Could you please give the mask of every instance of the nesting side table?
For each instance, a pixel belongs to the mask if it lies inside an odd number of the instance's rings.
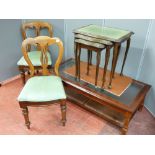
[[[92,50],[93,51],[97,53],[96,62],[97,62],[96,67],[95,85],[96,87],[97,85],[98,75],[100,62],[101,56],[101,54],[102,50],[106,48],[106,52],[105,56],[106,58],[104,68],[103,76],[103,80],[102,87],[104,87],[104,84],[106,75],[107,67],[109,59],[110,53],[110,49],[112,44],[108,45],[110,46],[106,46],[103,44],[94,42],[82,39],[84,38],[81,34],[81,36],[76,35],[75,42],[75,53],[76,67],[76,71],[75,76],[79,78],[77,79],[80,79],[80,62],[81,48],[84,48],[88,50],[88,56],[87,71],[87,75],[89,75],[89,65],[91,65],[92,54]]]
[[[114,78],[115,69],[117,64],[118,57],[120,52],[121,45],[125,40],[127,43],[127,44],[125,52],[124,57],[120,74],[121,76],[123,75],[123,71],[125,63],[130,45],[130,38],[134,33],[130,31],[115,28],[107,27],[103,27],[95,25],[90,25],[74,30],[74,34],[75,40],[78,34],[78,36],[81,35],[85,37],[80,39],[89,40],[90,42],[94,42],[101,43],[101,45],[103,41],[106,43],[110,43],[108,42],[112,43],[114,48],[113,53],[112,65],[111,70],[109,84],[109,88],[111,88],[112,84],[112,78]],[[76,77],[80,71],[78,67],[76,67]],[[77,66],[78,59],[76,58],[78,58],[75,54],[76,64]],[[89,54],[89,58],[92,58],[91,57],[91,54]],[[75,52],[77,48],[75,45]],[[90,59],[88,60],[90,61],[92,59]],[[107,44],[103,44],[105,45]],[[74,53],[76,54],[76,52]],[[90,63],[92,62],[88,62]],[[75,43],[76,45],[76,42]],[[109,46],[108,44],[107,45]],[[108,55],[107,56],[108,58]]]

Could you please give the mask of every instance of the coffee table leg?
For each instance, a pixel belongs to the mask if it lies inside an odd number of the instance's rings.
[[[125,118],[124,125],[121,130],[122,135],[125,135],[126,134],[128,130],[128,126],[130,121],[130,119],[132,115],[128,112],[125,113]]]
[[[110,54],[110,46],[107,46],[106,50],[105,61],[104,70],[103,75],[102,88],[104,88],[104,84],[106,80],[105,78],[106,78],[107,67],[108,65]]]
[[[141,112],[144,106],[144,104],[145,96],[141,103],[138,109],[138,111],[140,111]]]
[[[110,76],[110,79],[108,88],[111,89],[112,85],[110,84],[112,84],[112,80],[115,67],[116,64],[118,51],[119,45],[118,43],[115,43],[114,46],[113,56],[112,65]]]
[[[101,55],[101,51],[97,51],[97,56],[96,60],[97,62],[96,69],[96,73],[95,82],[95,86],[97,86],[98,75],[100,62]]]
[[[126,49],[124,57],[122,66],[120,75],[123,76],[123,71],[126,60],[128,53],[130,45],[131,38],[130,40],[130,37],[127,41]]]
[[[123,135],[127,135],[126,134],[128,130],[128,128],[124,128],[124,126],[121,130],[121,134]]]

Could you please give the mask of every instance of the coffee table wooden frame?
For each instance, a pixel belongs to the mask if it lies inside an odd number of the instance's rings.
[[[116,125],[121,128],[121,132],[122,134],[126,134],[128,130],[129,123],[133,117],[134,115],[138,110],[141,111],[144,105],[144,103],[145,97],[149,90],[151,86],[147,84],[143,83],[139,81],[133,80],[133,83],[137,85],[143,85],[143,87],[138,93],[135,97],[133,101],[128,105],[122,103],[104,94],[102,94],[90,88],[85,84],[80,84],[77,80],[73,81],[68,78],[62,74],[61,73],[62,80],[63,80],[67,95],[68,100],[79,105],[84,108],[92,112],[110,122]],[[106,109],[101,112],[100,108]],[[65,62],[70,61],[69,59]],[[63,72],[62,70],[60,73]]]

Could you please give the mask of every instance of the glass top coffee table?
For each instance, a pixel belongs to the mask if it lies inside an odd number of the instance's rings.
[[[108,92],[103,89],[95,87],[94,85],[81,80],[79,81],[74,77],[76,76],[72,76],[66,73],[65,70],[73,65],[75,65],[75,60],[73,59],[69,59],[62,64],[60,68],[60,75],[62,78],[66,91],[68,100],[72,102],[73,103],[77,104],[86,109],[92,112],[110,122],[120,127],[121,128],[121,132],[122,134],[126,134],[128,130],[128,126],[130,121],[136,112],[137,110],[141,111],[144,105],[144,103],[145,97],[149,90],[151,86],[147,84],[143,83],[139,81],[133,80],[131,84],[125,91],[121,96],[116,96]]]

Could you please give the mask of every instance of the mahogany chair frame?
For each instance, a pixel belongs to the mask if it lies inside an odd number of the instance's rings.
[[[28,38],[26,34],[27,29],[34,29],[35,33],[36,38],[38,36],[40,36],[40,31],[43,29],[47,29],[49,34],[49,37],[53,37],[53,29],[52,25],[46,22],[40,21],[33,21],[31,22],[27,22],[22,24],[21,28],[21,32],[23,40],[26,40],[24,39]],[[29,74],[29,66],[19,65],[18,68],[20,72],[23,84],[25,84],[25,73],[28,72]],[[34,66],[35,69],[38,73],[38,70],[42,69],[41,68],[41,66]],[[27,46],[28,49],[27,50],[29,53],[31,49],[31,46]],[[50,65],[48,65],[48,69],[52,69],[52,66]],[[39,50],[41,50],[38,47],[36,48]],[[48,50],[50,53],[49,47]]]
[[[54,71],[56,76],[59,76],[59,67],[62,60],[64,50],[62,41],[58,38],[52,38],[45,36],[38,36],[40,37],[33,38],[29,38],[23,41],[22,46],[22,52],[26,61],[27,62],[30,69],[30,77],[33,77],[35,72],[35,68],[30,60],[28,56],[27,46],[32,45],[39,46],[41,50],[42,54],[40,60],[41,60],[42,68],[42,72],[43,76],[46,76],[51,74],[51,73],[48,69],[48,61],[47,52],[47,48],[49,45],[56,44],[59,48],[59,52],[58,57],[54,66]],[[30,124],[28,112],[28,106],[36,106],[47,105],[59,102],[60,103],[62,119],[62,125],[65,126],[66,120],[66,99],[60,99],[62,100],[57,100],[45,102],[33,102],[23,101],[19,101],[20,109],[21,107],[22,111],[25,121],[25,125],[26,125],[29,130],[30,128]]]

